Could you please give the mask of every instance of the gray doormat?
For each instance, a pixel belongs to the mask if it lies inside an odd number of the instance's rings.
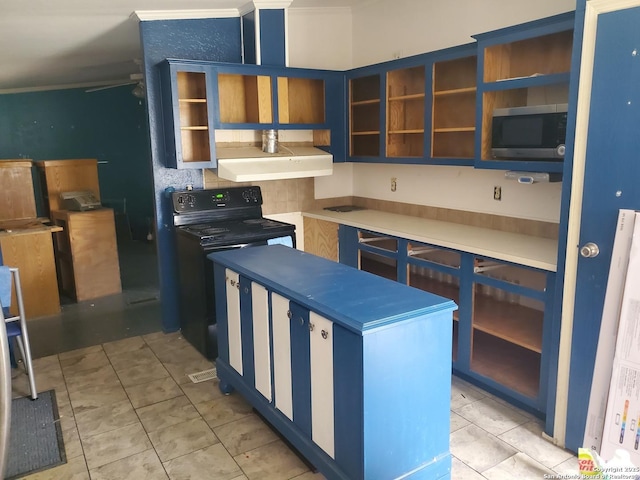
[[[12,400],[11,426],[5,479],[9,480],[66,463],[66,458],[56,399],[54,389],[38,394],[38,399],[32,400],[28,397],[23,397]]]

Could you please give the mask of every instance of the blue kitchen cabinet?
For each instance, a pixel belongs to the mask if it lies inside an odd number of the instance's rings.
[[[349,118],[349,161],[362,162],[473,165],[474,151],[476,71],[475,43],[350,70],[346,74],[349,90],[348,114]]]
[[[162,101],[165,115],[166,166],[172,168],[216,168],[216,130],[233,130],[260,131],[267,129],[312,131],[312,141],[315,146],[332,153],[335,162],[345,161],[346,157],[344,116],[345,102],[343,73],[334,71],[232,64],[193,60],[167,59],[161,66]],[[234,142],[224,138],[222,142]]]
[[[212,77],[207,67],[197,62],[167,60],[161,64],[161,78],[162,106],[164,110],[165,146],[165,165],[170,168],[212,168],[216,167],[215,146],[215,139],[213,125],[213,98]]]
[[[217,94],[214,110],[215,129],[228,130],[262,130],[266,129],[287,130],[312,130],[314,146],[325,149],[334,155],[334,161],[345,161],[344,114],[344,78],[342,72],[333,71],[248,65],[212,64],[214,88]]]
[[[554,389],[549,385],[550,360],[553,356],[551,324],[555,273],[514,263],[353,227],[341,225],[339,230],[340,246],[340,262],[395,281],[451,299],[459,305],[459,310],[453,313],[452,332],[452,366],[457,374],[483,387],[540,416],[545,416],[547,409],[548,393]]]
[[[226,392],[236,389],[328,479],[400,478],[407,475],[422,479],[450,478],[449,434],[451,355],[451,316],[457,305],[450,300],[366,273],[353,268],[280,245],[275,245],[212,253],[219,336],[219,356],[216,363],[221,389]],[[260,386],[258,369],[268,373],[269,394],[265,395]]]
[[[478,55],[476,125],[476,168],[511,170],[534,172],[563,172],[563,159],[553,160],[518,158],[494,158],[492,151],[492,122],[494,109],[557,104],[567,104],[569,100],[571,58],[573,43],[574,12],[562,14],[474,36],[477,41]]]

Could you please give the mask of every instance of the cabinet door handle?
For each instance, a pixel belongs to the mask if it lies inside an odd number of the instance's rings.
[[[299,321],[300,325],[304,325],[304,319],[303,317],[299,317]]]
[[[287,316],[290,320],[292,318],[292,314],[291,310],[288,310],[287,312]]]
[[[327,339],[329,335],[328,331],[323,329],[321,332],[321,335],[323,339]]]
[[[309,322],[309,331],[313,331],[315,326],[314,325],[313,323]]]
[[[249,288],[247,287],[244,288],[244,293],[247,294],[249,293]]]

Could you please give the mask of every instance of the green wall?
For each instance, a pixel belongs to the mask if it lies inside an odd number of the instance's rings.
[[[34,160],[51,160],[81,158],[97,158],[102,202],[119,212],[123,211],[126,198],[126,208],[135,238],[145,238],[149,225],[153,225],[153,193],[146,108],[144,99],[135,98],[130,92],[135,85],[128,85],[89,93],[82,89],[72,89],[0,95],[0,158],[28,158]],[[40,205],[40,195],[36,188],[36,199]]]

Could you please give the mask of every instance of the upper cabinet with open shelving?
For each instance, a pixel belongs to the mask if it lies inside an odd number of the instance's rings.
[[[562,172],[563,161],[526,160],[511,158],[494,158],[492,151],[492,126],[494,110],[505,108],[568,104],[573,38],[574,14],[572,12],[476,36],[478,43],[478,86],[476,120],[479,126],[476,135],[476,168],[510,169],[531,171]]]
[[[215,148],[211,106],[212,93],[211,84],[211,76],[203,66],[179,62],[165,62],[162,67],[163,80],[162,85],[162,99],[165,110],[165,141],[167,166],[175,168],[210,168],[215,166]]]
[[[433,66],[433,118],[431,148],[431,156],[435,158],[464,158],[473,159],[474,151],[476,88],[476,76],[477,60],[476,55],[436,62]]]
[[[349,154],[352,161],[468,165],[472,165],[474,154],[476,62],[474,43],[402,59],[353,70],[347,73],[349,93]]]
[[[166,110],[166,122],[167,166],[175,168],[214,168],[216,164],[216,130],[239,130],[260,132],[265,129],[288,130],[308,130],[313,145],[331,150],[335,161],[344,161],[346,155],[344,143],[344,76],[342,72],[292,68],[226,64],[214,62],[168,59],[162,66],[163,105]]]

